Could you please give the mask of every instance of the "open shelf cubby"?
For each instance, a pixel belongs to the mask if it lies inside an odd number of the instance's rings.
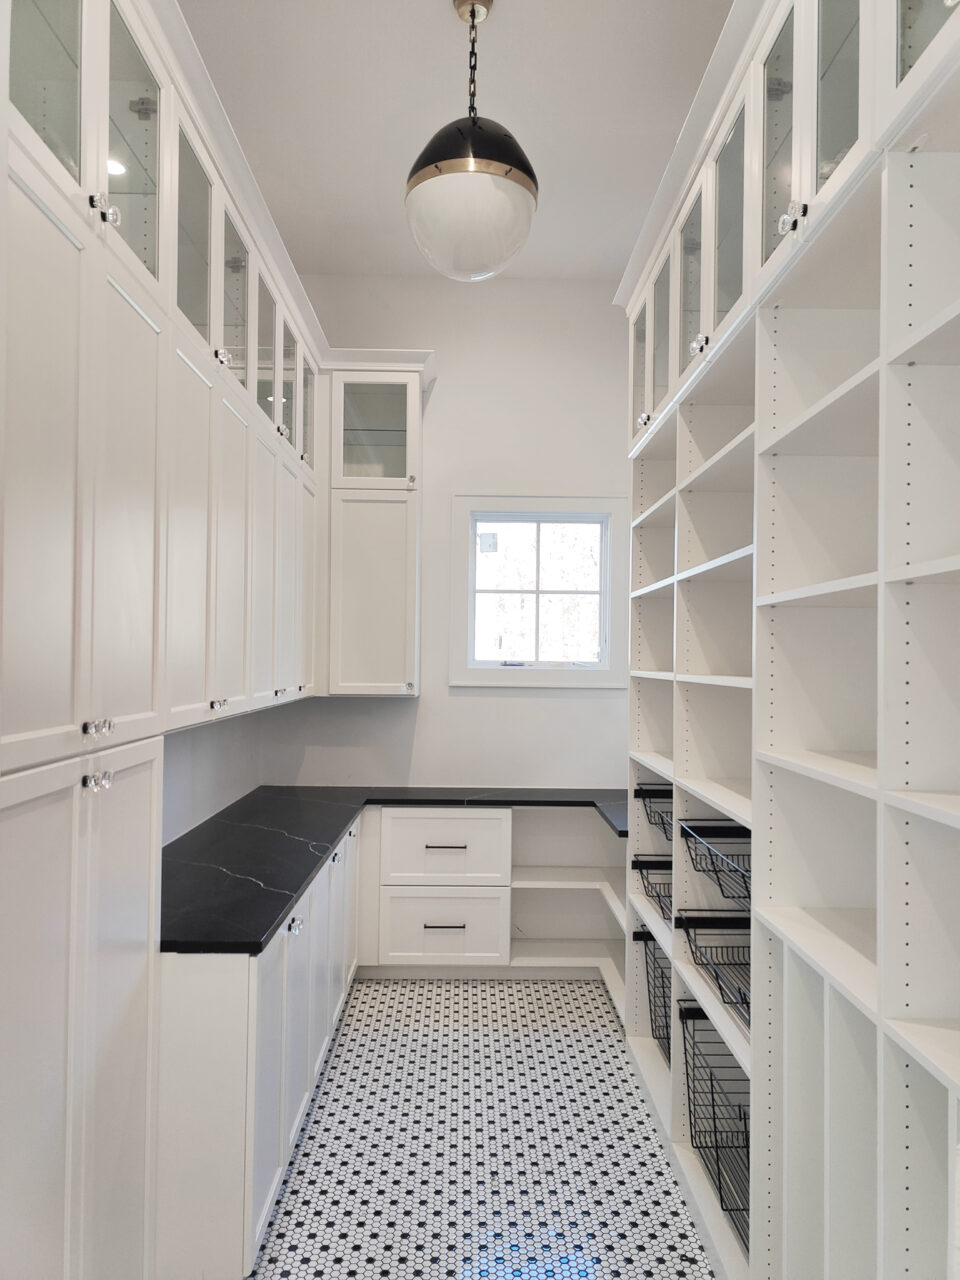
[[[658,427],[655,433],[641,443],[640,449],[633,461],[633,518],[637,518],[654,506],[676,486],[676,471],[677,415],[673,411]]]
[[[753,444],[751,435],[714,466],[702,473],[679,491],[677,518],[677,569],[679,573],[721,558],[736,550],[752,545],[754,536],[753,497]]]
[[[680,404],[677,440],[678,475],[682,479],[692,474],[720,452],[753,423],[755,415],[755,323],[751,316],[710,359],[687,399]]]
[[[760,766],[758,782],[761,808],[755,829],[752,886],[754,907],[763,921],[820,971],[828,974],[865,1010],[873,1014],[877,1006],[877,802],[786,770]]]
[[[824,1192],[825,1142],[824,1114],[825,1076],[824,979],[788,948],[784,954],[783,979],[782,1123],[783,1201],[783,1275],[811,1280],[824,1280],[825,1198]]]
[[[694,874],[685,883],[690,887],[684,895],[684,905],[749,910],[751,899],[752,849],[750,829],[730,820],[717,818],[701,819],[686,818],[679,822],[679,831],[682,849]]]
[[[834,771],[839,781],[850,775],[867,784],[876,782],[877,724],[877,605],[875,588],[858,589],[851,593],[840,592],[798,602],[764,606],[757,611],[757,686],[763,689],[771,710],[758,727],[757,751],[818,764],[825,777]]]
[[[696,685],[677,685],[677,744],[676,769],[678,781],[689,789],[693,795],[716,807],[721,814],[741,820],[750,795],[751,757],[751,692],[745,689]]]
[[[673,754],[673,686],[671,682],[632,677],[630,681],[630,697],[631,751],[641,754],[652,754],[670,761]]]
[[[654,593],[635,597],[631,600],[630,671],[668,673],[674,670],[674,608],[675,590],[672,583]]]
[[[685,944],[684,953],[710,980],[726,1006],[748,1028],[750,1024],[751,924],[749,912],[721,912],[703,909],[683,909],[675,914],[675,925]]]
[[[644,516],[634,521],[631,532],[631,590],[636,591],[671,578],[676,570],[676,496],[671,496],[666,500],[662,500]]]
[[[751,677],[753,673],[753,587],[749,577],[718,581],[710,575],[701,575],[681,582],[677,587],[676,620],[676,667],[678,675],[694,675],[728,677]],[[742,566],[748,575],[752,564],[747,560]]]

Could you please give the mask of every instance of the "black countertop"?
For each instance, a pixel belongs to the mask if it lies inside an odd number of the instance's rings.
[[[465,788],[367,788],[262,786],[163,848],[161,907],[161,951],[259,954],[274,936],[286,916],[367,804],[506,807],[523,806],[592,806],[619,836],[626,836],[627,803],[625,790],[511,789],[478,791]]]

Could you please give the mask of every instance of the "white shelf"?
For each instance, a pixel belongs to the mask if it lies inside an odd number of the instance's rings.
[[[699,577],[710,577],[716,581],[749,580],[752,576],[752,562],[754,547],[750,544],[724,554],[713,559],[678,572],[675,579],[679,582]]]
[[[687,476],[677,487],[678,491],[738,491],[749,492],[752,487],[754,451],[755,426],[751,424],[739,433],[729,442]]]
[[[748,827],[752,827],[752,811],[750,779],[716,779],[683,777],[676,779],[677,786],[740,824]]]
[[[685,673],[676,675],[677,682],[683,684],[693,684],[744,689],[750,690],[754,687],[753,677],[739,676],[707,675]]]
[[[655,527],[659,524],[665,526],[672,524],[674,518],[670,510],[670,504],[675,502],[677,489],[673,487],[669,491],[652,503],[631,521],[631,530],[642,526]]]
[[[884,1024],[887,1034],[919,1061],[947,1087],[953,1090],[960,1089],[960,1019],[925,1020],[887,1019]]]
[[[521,866],[513,865],[511,888],[521,890],[536,889],[591,890],[600,893],[622,931],[626,929],[625,888],[625,871],[621,868],[597,867],[573,867]]]
[[[673,672],[654,671],[646,670],[631,670],[629,674],[632,679],[646,679],[666,681],[673,681],[675,677]]]
[[[960,365],[960,298],[943,309],[890,355],[890,362],[894,364],[938,365]]]
[[[672,575],[666,578],[661,579],[646,586],[631,591],[630,596],[631,599],[639,599],[643,598],[648,599],[659,594],[666,594],[674,589],[675,577]]]
[[[814,454],[818,456],[877,456],[880,359],[874,359],[789,422],[784,429],[761,444],[760,454]]]
[[[653,752],[628,752],[629,759],[635,763],[658,774],[667,781],[673,781],[674,771],[673,759],[659,753]]]
[[[687,1143],[675,1142],[672,1148],[672,1153],[686,1182],[694,1202],[705,1224],[724,1270],[725,1280],[749,1280],[750,1266],[727,1216],[721,1207],[717,1193],[696,1150]]]
[[[787,770],[868,798],[876,798],[878,794],[876,755],[868,752],[773,751],[765,750],[756,752],[756,757],[759,762]]]
[[[878,978],[876,958],[876,912],[865,908],[834,908],[754,907],[755,918],[782,939],[871,1019],[876,1020],[878,1003]]]
[[[884,792],[884,800],[892,806],[904,811],[960,830],[960,794],[945,792],[918,792],[902,790]]]
[[[571,968],[595,967],[599,969],[619,1016],[623,1019],[625,1010],[625,984],[615,958],[615,948],[622,952],[624,943],[599,940],[512,939],[510,968],[533,968],[548,967]]]
[[[934,560],[924,561],[911,566],[903,565],[894,567],[886,576],[887,581],[896,583],[905,582],[913,582],[950,585],[960,583],[960,555],[953,555]]]
[[[723,1001],[715,986],[705,971],[693,963],[675,955],[673,961],[675,970],[723,1040],[746,1075],[750,1077],[752,1059],[749,1033],[740,1020]]]
[[[876,595],[879,578],[878,572],[866,573],[758,596],[757,607],[798,604],[814,607],[868,607],[876,604]]]
[[[669,957],[672,951],[672,940],[673,936],[672,923],[665,921],[659,909],[658,905],[642,893],[628,893],[628,903],[640,917],[643,923],[653,935],[661,949]]]
[[[671,1131],[672,1093],[671,1068],[667,1063],[656,1040],[647,1037],[627,1036],[627,1048],[645,1093],[650,1102],[656,1119],[667,1137]]]

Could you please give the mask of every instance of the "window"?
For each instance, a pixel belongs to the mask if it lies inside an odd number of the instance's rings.
[[[621,574],[612,571],[625,557],[625,539],[619,540],[620,521],[611,511],[622,499],[585,499],[477,498],[454,499],[454,580],[452,628],[451,683],[561,686],[604,685],[620,687],[625,683],[623,645],[614,642],[621,611],[613,607]]]

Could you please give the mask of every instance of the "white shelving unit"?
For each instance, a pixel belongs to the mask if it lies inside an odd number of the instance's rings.
[[[727,91],[703,89],[617,297],[643,330],[630,338],[630,457],[634,482],[626,995],[626,1041],[730,1280],[958,1280],[960,1276],[960,930],[960,663],[960,527],[955,500],[960,476],[960,22],[942,0],[774,0],[754,7],[754,33],[726,63]],[[688,1050],[692,1023],[715,1049],[731,1147],[737,1122],[749,1129],[750,1202],[736,1197],[736,1167],[720,1198],[701,1158],[704,1132]],[[684,830],[726,831],[750,827],[750,902],[729,902]],[[724,958],[750,967],[741,1005],[696,948],[733,910],[750,906],[750,946]],[[643,806],[647,787],[669,788],[670,820]],[[702,273],[687,221],[696,207],[701,219]],[[683,345],[697,313],[693,281],[701,287],[697,350]],[[742,237],[730,236],[730,218],[741,196]],[[734,122],[743,111],[742,157]]]

